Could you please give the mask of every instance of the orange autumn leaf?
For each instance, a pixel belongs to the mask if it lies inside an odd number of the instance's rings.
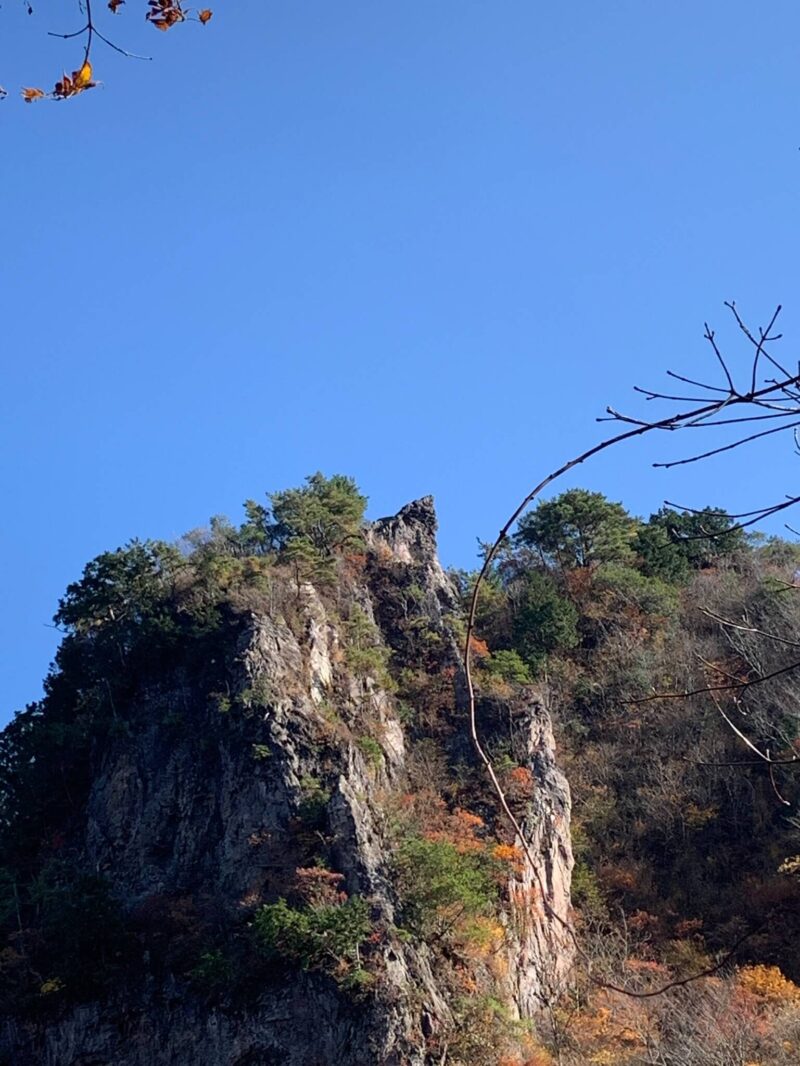
[[[198,14],[199,21],[203,24],[205,24],[212,18],[213,14],[212,10],[208,9],[202,9]]]
[[[25,102],[29,103],[45,97],[45,92],[38,88],[22,88],[21,94]]]
[[[147,20],[160,31],[165,32],[178,22],[185,21],[186,16],[181,7],[180,0],[148,0],[148,5],[150,9],[145,16]]]
[[[74,95],[75,91],[72,80],[65,72],[61,80],[57,82],[54,88],[53,95],[59,98],[65,99],[70,96]]]
[[[486,658],[490,654],[488,646],[485,640],[476,637],[474,635],[470,636],[469,644],[471,652],[476,656],[480,658]]]
[[[521,872],[524,867],[524,856],[522,851],[517,846],[501,843],[494,846],[492,850],[492,857],[499,862],[508,864],[516,871]]]

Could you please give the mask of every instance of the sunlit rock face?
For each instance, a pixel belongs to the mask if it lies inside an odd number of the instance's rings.
[[[227,656],[228,691],[212,692],[179,671],[138,693],[134,727],[108,739],[94,755],[91,781],[76,844],[90,868],[107,877],[131,914],[162,900],[214,900],[221,914],[248,919],[262,902],[279,896],[297,861],[310,782],[320,783],[323,810],[319,827],[347,893],[367,898],[376,926],[388,931],[372,954],[376,983],[363,995],[344,989],[329,975],[288,967],[258,978],[248,998],[204,996],[179,973],[144,972],[139,979],[110,989],[104,999],[42,1016],[7,1019],[0,1038],[1,1062],[62,1066],[427,1066],[439,1035],[453,1023],[453,990],[441,978],[434,947],[391,933],[399,911],[386,813],[387,797],[405,790],[408,753],[415,740],[391,685],[377,673],[352,672],[345,653],[346,637],[331,594],[304,580],[238,620],[219,654]],[[504,913],[506,962],[497,987],[512,1014],[533,1017],[557,985],[572,956],[569,938],[554,915],[570,918],[570,791],[556,764],[551,722],[541,701],[529,692],[523,701],[485,700],[479,702],[479,723],[488,736],[506,735],[534,784],[524,823],[531,854],[511,878]],[[407,644],[408,616],[423,622],[457,693],[462,689],[459,647],[452,628],[459,600],[436,555],[436,513],[428,496],[367,527],[366,556],[350,576],[350,596],[399,662],[414,654]],[[467,737],[463,698],[454,700],[451,749],[459,759],[474,759]],[[363,744],[366,721],[375,742]]]

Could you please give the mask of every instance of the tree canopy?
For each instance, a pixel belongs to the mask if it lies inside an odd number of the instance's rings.
[[[621,504],[610,501],[602,494],[581,489],[572,489],[540,505],[536,510],[522,519],[517,536],[522,544],[538,550],[546,557],[564,566],[588,566],[594,562],[610,561],[630,554],[630,543],[635,527],[634,522]]]

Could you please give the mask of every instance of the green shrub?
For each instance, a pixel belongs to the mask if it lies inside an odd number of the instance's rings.
[[[644,573],[670,581],[682,581],[690,571],[710,567],[720,558],[740,550],[746,543],[745,534],[724,511],[709,507],[697,512],[679,512],[665,506],[650,517],[648,523],[639,527],[633,547],[639,556]]]
[[[459,919],[475,917],[491,912],[497,902],[498,888],[492,877],[491,862],[482,851],[463,852],[448,841],[430,840],[415,836],[404,841],[398,849],[395,860],[395,869],[400,897],[402,922],[417,935],[424,938],[445,934]]]
[[[532,682],[532,677],[530,667],[515,650],[500,650],[491,654],[484,666],[487,672],[504,680],[515,684],[526,685]]]
[[[113,894],[111,884],[101,875],[83,871],[66,861],[52,860],[46,863],[30,884],[27,891],[28,902],[34,909],[42,944],[36,952],[35,962],[38,969],[61,981],[70,993],[93,992],[110,980],[130,945],[121,907]]]
[[[383,750],[378,742],[373,738],[369,736],[362,736],[356,740],[357,745],[368,761],[378,770],[383,762]]]
[[[457,1000],[454,1005],[453,1029],[446,1031],[447,1043],[446,1061],[453,1066],[496,1066],[500,1063],[521,1063],[520,1050],[528,1045],[529,1023],[513,1018],[506,1004],[494,996],[483,994]],[[549,1057],[542,1060],[535,1056],[530,1060],[531,1064],[550,1061]]]
[[[372,931],[369,905],[362,897],[354,896],[343,903],[301,908],[292,907],[283,899],[261,908],[253,922],[257,942],[261,950],[269,956],[297,963],[304,969],[323,969],[329,971],[341,971],[343,964],[349,972],[360,963],[360,948]]]
[[[596,876],[590,867],[583,860],[577,860],[573,869],[571,884],[571,893],[572,901],[587,917],[600,917],[606,913],[606,904],[604,896]]]
[[[376,980],[375,976],[367,970],[362,967],[356,967],[348,972],[339,982],[342,988],[357,996],[366,992],[375,984]]]
[[[556,650],[572,648],[578,643],[578,613],[574,605],[559,593],[552,578],[544,572],[532,571],[526,575],[513,616],[513,640],[515,648],[523,658],[534,664],[540,662],[544,656]]]
[[[210,992],[218,990],[229,984],[234,975],[233,965],[224,952],[219,949],[213,949],[203,953],[197,963],[189,972],[188,976],[191,982],[203,991]]]
[[[614,617],[623,609],[633,609],[650,618],[654,617],[669,618],[676,614],[678,606],[678,596],[675,588],[659,578],[647,576],[630,567],[612,563],[598,567],[595,577],[594,587],[597,599],[607,596],[610,617]]]
[[[383,645],[377,627],[359,605],[354,605],[345,626],[347,642],[345,651],[347,664],[352,672],[359,677],[372,676],[386,688],[393,688],[394,684],[388,673],[388,666],[391,654],[390,650]]]

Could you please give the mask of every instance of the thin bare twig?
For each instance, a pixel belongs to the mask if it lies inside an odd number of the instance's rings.
[[[730,390],[715,386],[709,385],[703,382],[698,381],[679,374],[671,370],[667,370],[666,375],[682,382],[699,387],[708,391],[721,393],[727,395]]]
[[[654,467],[667,469],[696,462],[737,448],[758,439],[793,428],[800,427],[800,420],[789,426],[778,426],[746,437],[729,444],[679,460],[653,464]]]
[[[736,391],[732,377],[718,346],[715,337],[715,332],[711,330],[707,323],[704,323],[705,331],[705,338],[709,342],[716,357],[722,368],[726,378],[730,395],[734,395]]]
[[[723,685],[712,685],[682,692],[667,692],[653,693],[648,696],[619,701],[626,705],[637,705],[662,700],[686,699],[692,697],[716,692],[731,691],[735,690],[744,691],[751,687],[762,684],[774,678],[796,670],[800,669],[800,660],[773,671],[744,681],[738,681]]]
[[[776,369],[786,377],[791,376],[771,355],[764,350],[764,343],[781,339],[782,334],[778,334],[773,337],[768,336],[782,309],[781,305],[777,305],[766,331],[760,330],[760,340],[757,341],[742,319],[737,309],[734,301],[724,303],[732,312],[740,329],[756,348],[752,376],[752,387],[751,391],[755,391],[758,359],[759,355],[763,353]]]
[[[700,613],[728,628],[748,633],[759,635],[776,642],[788,646],[798,648],[800,647],[800,641],[792,640],[767,631],[755,626],[745,625],[719,615],[707,608],[701,606],[697,608]]]
[[[95,25],[92,13],[91,0],[84,0],[87,19],[86,25],[77,31],[66,33],[48,32],[48,36],[67,40],[86,35],[86,39],[83,63],[89,62],[92,43],[95,36],[101,40],[109,47],[125,57],[146,61],[151,61],[153,57],[135,54],[124,49],[114,43],[101,33]]]

